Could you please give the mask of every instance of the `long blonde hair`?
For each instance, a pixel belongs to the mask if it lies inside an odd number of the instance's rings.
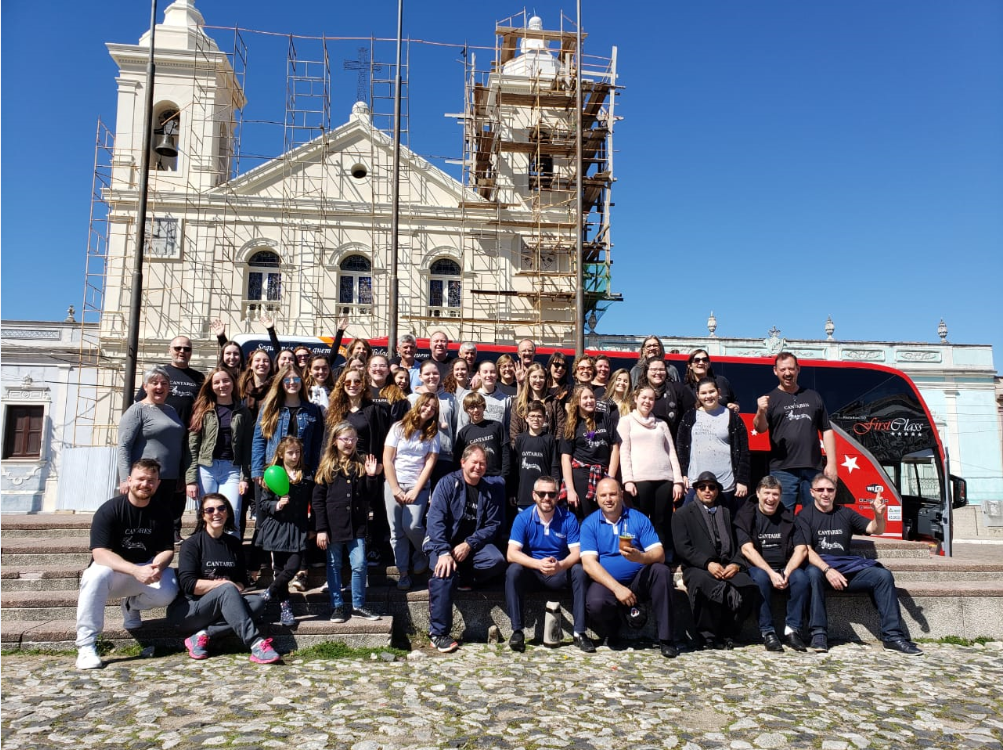
[[[543,401],[549,395],[547,385],[547,372],[543,365],[537,362],[533,362],[526,370],[526,374],[523,383],[523,387],[519,389],[516,399],[515,408],[516,414],[525,419],[529,404],[536,400]],[[540,396],[536,396],[532,394],[532,390],[529,384],[529,375],[537,371],[542,372],[545,378],[543,388]]]
[[[290,365],[278,372],[273,379],[262,405],[259,415],[259,420],[262,435],[267,439],[271,439],[276,429],[278,422],[279,411],[285,404],[287,394],[284,389],[283,384],[284,379],[291,374],[300,377],[299,370]],[[301,379],[299,396],[302,402],[307,400],[303,387],[302,377]]]
[[[350,432],[357,437],[357,429],[347,421],[341,421],[331,428],[323,453],[316,476],[316,482],[326,484],[330,484],[338,473],[347,477],[360,476],[365,472],[365,465],[358,451],[357,444],[350,456],[346,456],[338,449],[337,438]]]
[[[621,416],[625,416],[629,414],[633,407],[633,395],[631,386],[630,371],[625,368],[621,368],[612,373],[606,385],[605,398],[611,401],[616,405]],[[617,378],[621,374],[626,375],[628,380],[628,387],[621,400],[617,398],[614,389],[614,385]]]
[[[574,440],[577,427],[582,418],[579,414],[580,406],[579,407],[581,393],[587,390],[594,392],[593,387],[589,384],[581,384],[575,387],[569,400],[566,408],[567,416],[564,426],[564,438],[570,440]],[[596,430],[595,413],[594,411],[591,417],[585,417],[586,426],[590,430]]]
[[[435,394],[424,393],[419,395],[416,401],[400,422],[404,438],[410,440],[413,435],[420,432],[420,440],[429,442],[438,432],[438,420],[440,404],[438,398]],[[435,417],[429,420],[427,424],[423,424],[420,412],[423,405],[429,402],[434,402],[436,409]]]

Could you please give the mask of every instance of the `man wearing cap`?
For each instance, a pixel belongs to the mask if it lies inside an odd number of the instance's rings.
[[[650,599],[656,622],[661,654],[665,658],[675,658],[678,652],[673,642],[671,612],[671,573],[666,565],[663,546],[649,519],[638,511],[624,506],[620,486],[614,478],[601,479],[596,488],[596,502],[600,508],[584,520],[581,530],[581,558],[584,569],[592,580],[586,593],[586,609],[597,630],[606,636],[610,648],[619,647],[619,626],[622,611],[636,609],[640,601]]]
[[[873,502],[874,518],[870,520],[845,505],[835,505],[836,484],[825,474],[819,472],[811,483],[812,505],[803,509],[796,517],[795,544],[807,546],[809,566],[807,570],[811,593],[809,624],[811,635],[810,648],[818,653],[828,651],[825,597],[827,588],[842,591],[868,593],[877,607],[880,618],[880,636],[885,648],[909,655],[918,655],[923,652],[908,639],[903,626],[893,574],[875,560],[851,554],[850,545],[853,534],[882,535],[886,525],[886,505],[879,490]]]
[[[695,629],[705,649],[733,648],[743,622],[754,606],[758,592],[755,583],[746,571],[746,564],[735,538],[730,511],[718,501],[722,488],[713,472],[702,472],[693,483],[697,501],[682,507],[673,517],[672,530],[676,558],[683,564],[683,580],[689,596]]]
[[[506,601],[513,632],[509,644],[512,651],[525,651],[522,611],[525,591],[529,586],[535,589],[560,590],[571,588],[573,598],[574,642],[583,652],[592,653],[596,649],[586,632],[585,588],[588,580],[580,560],[580,530],[576,517],[568,509],[557,505],[559,482],[551,476],[540,476],[534,483],[531,495],[536,506],[517,515],[513,523],[507,550]]]
[[[802,567],[807,557],[807,547],[794,544],[794,514],[781,504],[781,484],[773,476],[764,476],[756,490],[757,503],[745,502],[737,512],[734,521],[736,539],[743,555],[749,563],[749,574],[759,588],[760,595],[759,614],[759,626],[766,650],[780,652],[785,649],[776,634],[771,607],[772,591],[786,592],[788,596],[784,635],[784,640],[790,648],[800,652],[807,651],[799,632],[802,625],[809,593],[808,578]]]

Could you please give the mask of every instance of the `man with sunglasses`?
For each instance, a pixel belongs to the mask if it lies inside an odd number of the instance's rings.
[[[708,649],[734,648],[743,623],[757,601],[758,591],[755,583],[746,571],[747,566],[736,539],[729,508],[719,502],[722,488],[715,474],[708,471],[700,474],[693,483],[697,501],[682,507],[672,518],[672,533],[676,557],[683,564],[683,579],[689,599],[699,646]]]
[[[571,588],[573,601],[574,643],[585,653],[594,653],[595,647],[586,632],[585,590],[588,579],[580,562],[580,529],[574,513],[557,505],[558,482],[554,477],[545,475],[538,477],[533,486],[532,494],[535,507],[518,514],[513,523],[507,550],[506,601],[513,632],[508,645],[514,651],[521,652],[525,650],[525,639],[522,614],[525,591],[529,588],[536,590],[543,588],[554,591]]]
[[[140,459],[132,465],[128,479],[128,492],[104,503],[94,515],[90,532],[91,563],[81,576],[76,622],[78,654],[76,664],[77,669],[94,669],[104,666],[96,650],[96,640],[103,631],[105,607],[109,599],[122,597],[123,629],[130,630],[142,627],[140,610],[168,606],[179,590],[174,570],[170,567],[173,557],[172,520],[167,509],[150,501],[159,484],[160,465],[153,459]]]
[[[163,366],[170,376],[170,391],[165,402],[174,408],[186,429],[183,445],[187,445],[187,430],[196,398],[205,378],[204,374],[189,367],[193,346],[190,337],[179,335],[171,340],[168,350],[171,362]],[[179,544],[181,540],[181,521],[186,502],[184,473],[179,466],[176,473],[165,472],[169,476],[179,476],[178,485],[172,496],[171,509],[174,520],[174,543]],[[138,402],[146,398],[145,389],[141,387],[136,395],[135,401]]]
[[[811,636],[810,649],[820,653],[828,650],[825,596],[827,590],[868,593],[876,606],[880,617],[880,636],[885,648],[907,655],[918,655],[923,652],[907,638],[903,625],[893,575],[876,560],[860,557],[851,552],[851,539],[854,534],[882,535],[886,526],[886,504],[879,489],[872,503],[874,518],[868,519],[851,508],[835,503],[836,483],[825,474],[819,472],[811,482],[812,505],[805,507],[795,518],[795,545],[807,545],[809,566],[807,570],[811,594],[809,625]]]

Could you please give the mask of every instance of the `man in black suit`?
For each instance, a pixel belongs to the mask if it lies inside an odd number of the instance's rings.
[[[757,602],[758,588],[746,571],[746,564],[734,534],[730,512],[717,502],[722,488],[713,472],[704,472],[694,481],[697,501],[684,506],[673,518],[672,531],[676,557],[683,564],[683,579],[688,593],[695,628],[704,648],[733,648],[742,623]]]

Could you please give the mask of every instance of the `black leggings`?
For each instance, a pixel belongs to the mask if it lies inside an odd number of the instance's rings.
[[[631,500],[632,505],[650,519],[665,551],[666,564],[672,561],[673,553],[671,525],[673,509],[673,482],[666,480],[633,482],[637,491],[637,495],[633,497],[626,493]]]
[[[281,601],[288,600],[289,596],[288,584],[295,576],[299,570],[303,552],[287,552],[275,551],[271,553],[274,563],[274,578],[269,590],[272,598]]]

